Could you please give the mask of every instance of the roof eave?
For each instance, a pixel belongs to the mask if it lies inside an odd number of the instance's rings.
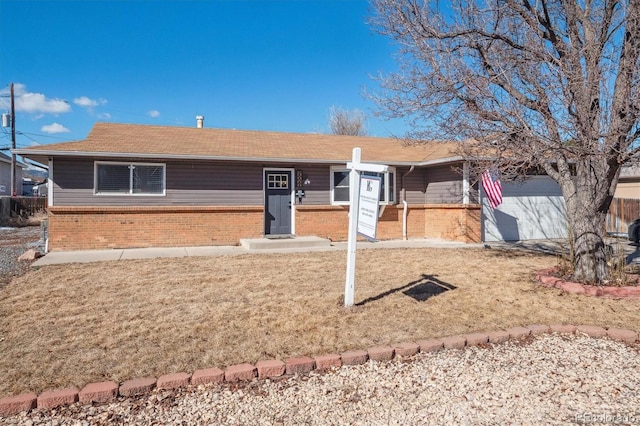
[[[223,161],[242,161],[257,162],[280,163],[299,163],[344,164],[351,161],[351,159],[340,159],[271,157],[240,157],[218,156],[196,155],[172,154],[127,153],[121,152],[104,152],[43,150],[25,149],[17,149],[12,151],[27,158],[38,157],[36,158],[61,156],[70,157],[98,157],[151,159],[192,160]],[[392,161],[388,162],[380,161],[367,161],[376,164],[387,164],[399,166],[422,166],[439,164],[460,161],[462,157],[449,157],[447,158],[425,161]]]
[[[438,159],[422,161],[415,164],[413,165],[420,166],[426,166],[446,164],[450,163],[454,163],[462,161],[464,161],[464,158],[460,156],[453,156],[451,157],[447,157]]]

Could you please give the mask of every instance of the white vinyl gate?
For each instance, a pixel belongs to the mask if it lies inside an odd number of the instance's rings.
[[[482,217],[482,237],[484,242],[509,241],[567,238],[567,228],[565,214],[565,203],[558,184],[547,176],[536,176],[530,178],[522,183],[502,183],[503,193],[503,202],[495,210],[490,207],[489,201],[483,191],[481,191]]]

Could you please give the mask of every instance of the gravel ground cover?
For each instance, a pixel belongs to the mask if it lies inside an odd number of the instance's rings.
[[[9,283],[12,279],[25,273],[29,270],[31,262],[25,261],[18,261],[18,257],[31,248],[41,251],[42,244],[40,241],[42,230],[37,226],[26,226],[24,227],[0,227],[0,287]]]
[[[520,341],[512,340],[502,344],[419,354],[411,358],[382,363],[369,361],[365,365],[344,367],[326,374],[313,373],[307,376],[296,376],[279,381],[254,381],[244,385],[205,386],[175,391],[156,391],[142,397],[125,399],[102,405],[73,405],[50,411],[36,410],[0,420],[1,425],[104,425],[109,424],[218,425],[410,425],[433,424],[511,425],[534,424],[640,424],[640,354],[638,346],[573,334],[546,334]]]

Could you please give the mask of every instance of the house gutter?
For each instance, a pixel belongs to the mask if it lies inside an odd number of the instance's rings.
[[[406,200],[406,189],[404,180],[406,176],[413,172],[416,166],[412,165],[409,170],[401,176],[402,193],[403,213],[402,237],[403,240],[407,240],[407,226],[408,208],[408,204]]]
[[[151,154],[147,153],[101,152],[75,151],[42,150],[28,149],[16,149],[11,151],[16,154],[28,157],[51,157],[55,156],[82,157],[123,158],[148,159],[191,160],[226,161],[266,162],[271,163],[301,163],[316,164],[318,163],[339,165],[348,163],[352,159],[329,159],[297,158],[277,157],[273,158],[263,157],[240,157],[213,155],[188,155],[156,153]],[[396,166],[425,166],[449,163],[462,160],[462,157],[450,157],[446,158],[419,162],[411,161],[366,160],[367,162],[377,164],[388,164]]]

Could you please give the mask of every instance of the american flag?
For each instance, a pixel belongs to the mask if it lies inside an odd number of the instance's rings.
[[[498,177],[497,171],[492,171],[487,169],[482,175],[482,185],[485,192],[489,200],[491,207],[494,209],[502,203],[502,189],[500,181]]]

